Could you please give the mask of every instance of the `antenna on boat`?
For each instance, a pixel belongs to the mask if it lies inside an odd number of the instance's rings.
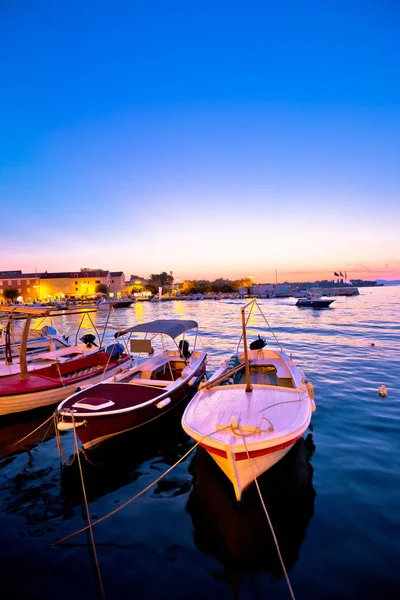
[[[253,300],[241,308],[242,318],[243,337],[244,347],[245,367],[246,381],[246,385],[245,392],[252,392],[252,386],[250,382],[250,375],[247,344],[246,327],[245,310],[249,305],[254,303],[254,300]]]

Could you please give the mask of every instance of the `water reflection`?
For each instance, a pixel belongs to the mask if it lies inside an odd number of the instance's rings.
[[[188,451],[192,444],[191,440],[185,435],[180,425],[180,419],[171,418],[164,422],[165,426],[157,430],[157,435],[148,435],[147,431],[131,431],[111,439],[103,443],[97,448],[86,454],[81,450],[81,462],[88,501],[91,502],[133,482],[139,479],[150,470],[154,471],[154,478],[169,467]],[[71,464],[61,466],[61,480],[62,494],[68,507],[84,503],[78,462],[76,460]],[[176,496],[189,490],[188,482],[174,477],[173,472],[167,483],[163,480],[155,487],[153,493],[160,495]]]
[[[245,493],[241,503],[237,504],[230,483],[204,449],[199,448],[189,468],[194,477],[194,486],[186,507],[192,519],[195,544],[200,550],[217,558],[224,566],[229,574],[236,579],[238,574],[248,572],[267,571],[275,578],[282,577],[282,571],[274,542],[255,485],[251,486]],[[260,489],[275,530],[284,562],[288,572],[299,559],[299,551],[306,534],[307,527],[314,513],[315,491],[312,484],[313,470],[310,459],[315,449],[311,434],[305,439],[299,440],[287,456],[259,479]]]
[[[29,411],[12,415],[2,416],[0,419],[0,459],[10,455],[30,450],[42,442],[49,440],[56,435],[53,422],[51,418],[54,412],[52,407],[46,407],[33,411]]]

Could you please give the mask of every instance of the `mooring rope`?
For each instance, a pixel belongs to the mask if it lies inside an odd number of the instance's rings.
[[[75,447],[75,443],[74,444],[74,450],[72,458],[73,459],[69,462],[67,461],[62,444],[61,439],[61,434],[59,429],[58,428],[58,414],[57,412],[53,414],[54,421],[55,433],[56,437],[57,447],[59,456],[63,461],[66,466],[70,466],[72,465],[74,461],[76,456]],[[74,427],[74,432],[75,430],[75,425]],[[75,439],[74,437],[74,443]]]
[[[22,438],[13,444],[14,447],[29,437],[34,433],[40,429],[42,427],[49,421],[52,419],[53,419],[53,413],[49,418],[42,423],[36,428],[27,435]]]
[[[142,495],[152,487],[155,485],[169,473],[191,453],[201,442],[198,442],[193,446],[173,465],[165,471],[157,478],[138,493],[134,496],[112,511],[94,522],[90,525],[93,527],[103,521],[112,516],[127,506]],[[89,525],[88,525],[73,533],[53,543],[52,542],[52,546],[58,545],[71,538],[89,529]]]
[[[99,519],[93,522],[91,525],[93,527],[98,524],[117,513],[137,499],[152,487],[155,485],[183,461],[201,444],[204,439],[224,429],[230,428],[230,425],[205,435],[188,450],[184,455],[152,482],[139,492],[121,505]],[[89,529],[89,526],[85,526],[79,530],[51,544],[53,546],[60,544],[69,539]]]
[[[74,433],[74,454],[76,453],[79,469],[84,499],[88,523],[88,527],[90,534],[95,562],[102,598],[105,599],[105,592],[103,584],[102,579],[99,562],[98,560],[92,525],[86,492],[84,481],[82,468],[80,456],[77,439],[76,430],[75,425],[73,429]],[[71,412],[73,423],[75,418]]]
[[[268,512],[263,498],[261,492],[256,475],[253,468],[253,462],[248,450],[246,442],[245,436],[242,432],[243,445],[244,444],[248,459],[249,459],[254,478],[254,482],[256,486],[260,499],[263,508],[271,531],[278,555],[281,565],[292,600],[295,600],[295,596],[287,573],[283,559],[281,553],[276,535]],[[239,430],[241,430],[240,424],[238,426]]]

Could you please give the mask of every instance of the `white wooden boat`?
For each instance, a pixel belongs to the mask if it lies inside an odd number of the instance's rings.
[[[205,375],[207,354],[203,351],[196,349],[198,323],[190,320],[169,319],[152,321],[117,332],[116,338],[129,334],[130,352],[147,353],[149,357],[142,362],[137,361],[133,367],[116,379],[111,378],[71,396],[59,405],[56,412],[58,419],[58,428],[63,431],[75,428],[78,436],[86,449],[93,447],[107,439],[130,430],[142,430],[146,425],[162,426],[163,416],[180,409],[179,420],[188,395]],[[184,336],[188,330],[196,330],[196,335],[193,350],[189,352],[189,344]],[[155,353],[153,345],[155,338],[161,338],[161,350]],[[132,333],[146,333],[145,339],[131,339]],[[175,347],[169,350],[165,344],[165,338],[173,341]],[[178,344],[176,339],[183,336]]]
[[[70,347],[67,336],[59,334],[55,328],[49,325],[44,325],[43,327],[29,330],[28,339],[26,345],[26,351],[28,355]],[[19,356],[21,339],[23,330],[15,327],[11,317],[0,331],[0,360],[5,359],[7,347],[9,347],[10,354],[13,358]]]
[[[95,338],[90,334],[82,336],[78,341],[78,336],[84,318],[98,309],[92,308],[79,309],[69,313],[82,315],[82,320],[76,333],[74,345],[71,345],[67,336],[58,336],[59,340],[58,344],[52,342],[54,328],[44,327],[40,330],[30,328],[25,343],[25,349],[22,355],[25,369],[29,372],[48,367],[55,364],[60,364],[98,352],[98,346],[93,342]],[[2,311],[9,316],[3,328],[4,353],[0,362],[0,378],[20,373],[21,342],[25,327],[14,329],[13,322],[17,319],[21,322],[26,320],[27,316],[40,319],[40,325],[45,319],[44,314],[52,319],[64,313],[54,311],[52,307],[20,305],[16,306],[2,307]],[[32,331],[46,333],[49,338],[46,345],[43,345],[43,351],[38,347],[35,351],[30,351],[32,339]],[[16,356],[15,350],[19,350]],[[93,321],[91,323],[94,329]]]
[[[250,314],[257,302],[253,300],[241,309],[242,315],[244,350],[243,354],[235,355],[224,362],[207,383],[201,385],[186,409],[182,419],[183,430],[206,449],[233,484],[237,500],[241,499],[243,491],[260,475],[271,467],[283,457],[308,428],[315,405],[313,398],[313,388],[311,383],[306,384],[305,375],[282,349],[276,350],[265,346],[265,340],[257,340],[247,349],[245,310],[250,307]]]
[[[58,360],[34,370],[28,370],[26,346],[30,324],[33,317],[41,317],[48,316],[49,310],[33,308],[10,307],[10,312],[16,312],[24,314],[26,319],[20,345],[20,354],[18,366],[18,372],[0,378],[0,415],[6,415],[34,409],[57,403],[84,386],[96,383],[107,377],[119,374],[123,369],[131,366],[131,358],[119,344],[114,344],[106,349],[102,348],[100,338],[97,346],[94,334],[87,334],[82,338],[91,348],[91,352],[84,355],[74,352],[72,348],[68,349],[71,354],[64,357],[64,361]]]

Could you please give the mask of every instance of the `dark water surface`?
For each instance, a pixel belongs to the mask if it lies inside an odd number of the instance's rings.
[[[315,386],[317,408],[310,431],[279,464],[259,480],[297,599],[400,598],[400,287],[362,288],[360,297],[338,298],[329,310],[296,309],[293,299],[261,300],[262,307],[284,349],[290,353]],[[237,506],[232,487],[207,454],[197,449],[152,489],[111,518],[93,528],[106,598],[193,599],[233,599],[290,598],[254,485]],[[11,445],[36,427],[52,413],[51,409],[3,422],[0,429],[0,585],[2,599],[88,599],[100,597],[90,543],[86,532],[54,548],[51,544],[86,524],[78,464],[61,467],[53,431],[45,427],[17,447]],[[160,435],[138,438],[128,434],[108,443],[91,457],[93,464],[82,460],[92,519],[99,518],[137,494],[193,446],[177,422],[166,422]],[[120,325],[167,317],[195,318],[200,325],[201,339],[209,354],[208,371],[215,370],[222,358],[235,350],[240,333],[240,300],[139,304],[117,312]],[[62,333],[73,331],[77,317],[67,316],[55,322]],[[61,436],[67,460],[73,456],[73,434],[69,432]],[[250,321],[252,336],[260,332],[261,321]],[[378,387],[383,384],[389,389],[387,399],[378,397]],[[106,317],[99,312],[94,318],[99,325]]]

